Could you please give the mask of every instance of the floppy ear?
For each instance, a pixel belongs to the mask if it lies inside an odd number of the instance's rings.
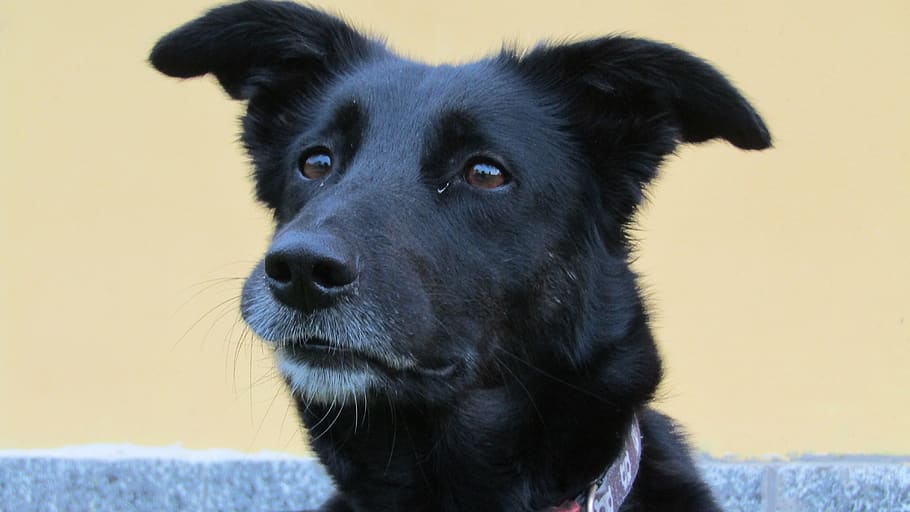
[[[560,87],[593,93],[595,102],[600,98],[602,104],[619,100],[634,108],[637,102],[644,112],[662,113],[678,132],[678,141],[695,143],[722,137],[741,149],[765,149],[771,145],[770,134],[758,114],[736,89],[712,66],[691,54],[666,44],[640,39],[615,36],[560,46],[538,48],[521,58],[521,66]]]
[[[663,158],[674,150],[678,143],[697,143],[717,138],[724,139],[742,149],[763,149],[771,146],[771,137],[761,118],[741,94],[713,67],[697,57],[669,45],[641,39],[615,36],[558,46],[540,47],[523,56],[515,58],[520,70],[534,82],[555,94],[569,119],[569,126],[588,153],[588,158],[604,188],[606,206],[616,213],[620,223],[628,222],[641,200],[643,187],[654,177]]]
[[[353,65],[383,51],[383,45],[366,38],[342,21],[325,13],[290,2],[277,2],[251,0],[216,8],[201,17],[182,26],[162,38],[153,48],[149,60],[156,69],[169,76],[187,78],[213,73],[233,99],[249,99],[265,89],[278,89],[287,84],[302,85]]]

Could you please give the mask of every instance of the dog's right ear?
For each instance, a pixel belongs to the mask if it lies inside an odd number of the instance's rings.
[[[285,85],[306,86],[385,51],[384,46],[363,36],[343,21],[320,11],[290,2],[276,2],[261,0],[250,0],[216,8],[164,36],[153,48],[149,60],[156,69],[169,76],[187,78],[213,73],[233,99],[249,99],[263,91],[281,88]]]

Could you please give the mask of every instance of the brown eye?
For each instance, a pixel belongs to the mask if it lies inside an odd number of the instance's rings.
[[[318,150],[303,155],[300,159],[298,165],[298,169],[301,174],[308,179],[315,180],[320,178],[332,170],[332,158],[326,150]]]
[[[465,181],[473,187],[490,190],[504,186],[509,180],[509,176],[501,169],[494,164],[487,162],[477,162],[468,166],[465,173]]]

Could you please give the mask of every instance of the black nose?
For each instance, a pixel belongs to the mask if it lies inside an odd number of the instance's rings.
[[[356,257],[339,238],[332,235],[289,231],[278,236],[273,242],[265,257],[264,268],[271,291],[277,300],[289,306],[308,312],[331,306],[340,297],[350,292],[357,277]]]

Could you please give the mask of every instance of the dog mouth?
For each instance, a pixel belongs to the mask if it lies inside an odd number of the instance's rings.
[[[430,365],[420,364],[412,357],[392,354],[375,350],[369,350],[350,347],[317,337],[303,339],[291,340],[277,344],[277,353],[287,363],[306,366],[311,368],[342,372],[375,372],[395,377],[411,375],[442,378],[450,377],[455,373],[458,363],[442,362]]]
[[[412,357],[399,356],[389,351],[381,351],[372,347],[364,348],[341,345],[322,338],[306,338],[282,341],[275,346],[279,372],[284,376],[294,394],[306,400],[326,404],[344,403],[349,399],[367,395],[374,392],[394,397],[416,390],[420,394],[443,383],[451,382],[461,366],[460,362],[435,365],[420,364]]]
[[[293,340],[279,344],[278,350],[280,354],[292,362],[303,363],[317,367],[332,369],[341,369],[368,366],[388,367],[392,369],[406,369],[414,364],[404,358],[381,356],[362,350],[358,350],[332,343],[322,338],[314,337],[301,340]]]
[[[405,340],[396,341],[379,313],[380,309],[363,302],[346,302],[305,315],[276,303],[262,286],[263,279],[253,278],[262,268],[261,264],[245,283],[241,310],[244,319],[254,333],[273,350],[278,372],[290,387],[293,394],[305,400],[330,404],[338,400],[371,392],[397,397],[411,392],[421,394],[433,389],[449,389],[454,379],[468,368],[470,362],[457,356],[444,357],[432,352],[422,358],[407,349],[414,345]]]

